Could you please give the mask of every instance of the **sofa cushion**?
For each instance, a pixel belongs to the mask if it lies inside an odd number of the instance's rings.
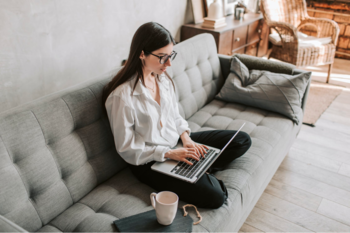
[[[268,110],[280,113],[288,117],[298,124],[301,119],[297,117],[302,110],[301,106],[304,93],[311,77],[311,72],[307,72],[295,75],[280,74],[262,70],[249,70],[237,57],[233,57],[231,65],[231,71],[223,87],[220,91],[220,93],[215,97],[228,102],[235,102]]]

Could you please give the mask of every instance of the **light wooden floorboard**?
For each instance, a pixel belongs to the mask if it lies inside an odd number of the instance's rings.
[[[247,219],[246,223],[265,232],[287,232],[285,231],[294,232],[310,232],[310,230],[304,228],[287,220],[263,210],[259,208],[254,208],[251,213]]]
[[[327,112],[323,113],[323,114],[321,118],[324,119],[326,119],[330,121],[337,122],[344,125],[349,126],[350,126],[350,122],[349,117],[341,116],[331,113]]]
[[[311,127],[304,125],[302,127],[302,133],[306,132],[316,135],[321,136],[324,138],[331,138],[331,139],[343,144],[345,143],[346,146],[350,141],[350,132],[341,132],[337,130],[329,128],[320,127],[318,124],[317,127]],[[345,150],[345,152],[349,152],[349,150]],[[326,147],[328,145],[327,143]],[[332,147],[331,147],[332,149],[334,148]]]
[[[346,207],[343,206],[333,202],[326,199],[323,199],[319,208],[317,211],[317,213],[319,213],[330,218],[338,221],[342,223],[346,224],[350,226],[350,208]]]
[[[321,115],[320,119],[324,119],[333,122],[344,125],[345,130],[349,128],[350,124],[350,113],[348,109],[349,109],[350,105],[349,101],[350,99],[350,88],[348,88],[343,90],[341,94],[337,97],[326,111]],[[348,66],[350,67],[350,63]],[[347,72],[350,73],[350,71]]]
[[[340,116],[344,116],[349,115],[350,117],[350,112],[349,110],[341,109],[341,110],[336,108],[330,107],[327,112],[327,113],[336,115]],[[345,118],[347,118],[346,116]]]
[[[265,190],[265,193],[267,193],[277,197],[298,205],[305,208],[316,212],[322,200],[322,197],[313,194],[297,188],[285,184],[274,179],[273,178]]]
[[[263,193],[261,197],[256,205],[256,207],[272,214],[276,216],[280,217],[298,225],[306,229],[313,231],[337,231],[350,232],[350,227],[344,224],[319,214],[296,205],[284,200],[271,195],[267,193]],[[294,228],[289,230],[283,230],[288,231],[295,232]],[[274,223],[279,226],[279,224],[276,220]],[[249,224],[252,225],[252,223]]]
[[[350,135],[350,126],[348,126],[341,124],[337,122],[327,120],[323,118],[320,118],[317,122],[317,127],[321,127],[327,129],[332,129],[337,131],[340,132]],[[350,105],[349,106],[350,108]]]
[[[273,178],[273,179],[285,184],[302,190],[310,193],[333,201],[346,206],[350,207],[350,192],[344,190],[322,182],[322,181],[315,180],[299,174],[286,170],[280,167],[277,171]]]
[[[340,168],[339,173],[340,174],[350,177],[350,165],[348,164],[343,163]]]
[[[350,116],[350,110],[348,104],[340,102],[336,102],[336,103],[333,102],[329,107],[326,112],[326,113],[330,113],[339,116],[346,117],[346,118]],[[340,96],[337,100],[341,99]],[[346,98],[350,98],[350,97],[348,97]]]
[[[334,103],[336,104],[338,102],[346,104],[350,103],[348,101],[350,97],[350,88],[346,88],[345,90],[344,88],[340,95],[336,98],[336,102],[331,103],[333,104]],[[350,73],[350,70],[347,72]],[[349,76],[350,78],[350,75]]]
[[[340,102],[341,99],[342,101],[342,98],[346,98],[341,96],[339,96],[338,100],[339,102],[333,102],[327,111],[330,110],[338,110],[341,115],[349,115],[350,113],[350,106],[346,103]],[[345,97],[347,98],[350,98],[350,97]]]
[[[300,131],[298,138],[320,145],[322,145],[331,149],[345,152],[349,152],[349,145],[347,142],[341,141],[338,140],[326,135],[322,134],[320,135],[315,133],[311,131]],[[332,134],[332,132],[329,133]]]
[[[345,176],[337,173],[332,172],[316,167],[312,165],[297,161],[288,157],[286,157],[282,163],[280,167],[294,172],[308,177],[322,182],[342,189],[346,190],[350,192],[350,177]]]
[[[263,231],[253,227],[248,224],[244,223],[240,230],[240,232],[263,232]]]
[[[284,160],[246,221],[247,225],[266,232],[271,231],[288,232],[297,231],[295,225],[307,230],[322,232],[350,232],[350,104],[350,60],[336,59],[330,83],[346,87],[336,98],[316,123],[316,127],[303,126],[288,155]],[[326,78],[327,66],[308,67],[313,73],[312,79],[324,82]]]
[[[325,157],[333,160],[341,162],[345,162],[350,161],[350,154],[346,152],[336,150],[317,144],[298,138],[297,138],[294,143],[292,147],[297,149],[302,150],[305,152],[315,154],[313,155]]]
[[[333,159],[321,156],[316,154],[305,152],[301,149],[299,149],[292,147],[288,153],[288,157],[301,162],[330,171],[337,173],[338,173],[339,170],[342,164],[342,162],[337,161]]]
[[[350,95],[345,91],[346,92],[342,92],[336,97],[336,101],[332,102],[327,111],[331,110],[338,111],[339,115],[349,115],[350,113],[350,106],[349,108],[347,101],[349,97],[350,99]]]

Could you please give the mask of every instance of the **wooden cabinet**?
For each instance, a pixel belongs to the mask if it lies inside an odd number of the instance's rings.
[[[218,46],[218,53],[225,54],[230,53],[231,51],[232,36],[233,34],[229,31],[227,31],[217,36],[220,39],[216,40],[216,44],[221,46]],[[198,34],[203,32],[197,31],[199,32]]]
[[[254,43],[260,39],[260,35],[261,31],[260,27],[263,22],[259,20],[252,23],[247,27],[249,28],[248,33],[247,44],[249,44]]]
[[[235,53],[243,53],[255,56],[263,56],[267,53],[268,45],[268,26],[264,22],[264,20],[261,14],[255,14],[249,13],[244,15],[244,19],[242,21],[234,20],[233,16],[227,16],[226,21],[227,25],[224,27],[214,29],[202,28],[200,24],[187,24],[182,26],[181,31],[181,41],[185,40],[201,33],[209,33],[213,35],[216,42],[217,48],[219,54],[232,55]]]
[[[233,54],[234,53],[244,53],[244,48],[246,44],[247,36],[248,26],[243,26],[238,28],[233,31],[233,37],[231,53],[229,55]]]

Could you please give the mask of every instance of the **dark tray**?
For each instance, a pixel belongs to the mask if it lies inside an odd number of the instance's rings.
[[[114,223],[120,232],[192,232],[193,219],[188,215],[185,217],[182,215],[184,214],[183,209],[179,208],[177,212],[174,220],[172,224],[166,226],[159,224],[157,220],[155,211],[154,209],[146,212],[131,216],[121,219],[114,221]]]

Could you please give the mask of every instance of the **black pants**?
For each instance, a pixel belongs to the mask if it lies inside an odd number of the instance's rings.
[[[144,165],[136,166],[129,164],[132,173],[142,182],[148,185],[158,191],[171,191],[177,194],[181,200],[201,208],[218,208],[226,201],[228,194],[226,188],[223,182],[211,174],[205,174],[194,184],[189,183],[173,177],[154,171],[150,168],[155,162],[155,160]],[[249,135],[244,132],[239,132],[239,133],[220,156],[207,171],[211,173],[222,170],[233,160],[243,155],[251,146],[251,140]],[[210,131],[192,132],[190,137],[193,141],[211,146],[217,148],[222,149],[236,132],[232,130],[214,130]]]

